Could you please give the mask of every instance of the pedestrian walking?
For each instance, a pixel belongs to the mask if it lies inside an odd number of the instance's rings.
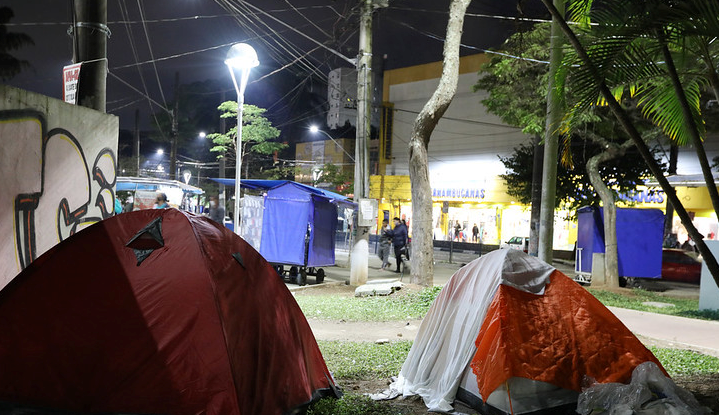
[[[472,242],[477,243],[478,241],[479,228],[478,227],[476,223],[475,223],[472,229]]]
[[[209,208],[208,217],[212,220],[222,225],[224,220],[225,214],[225,209],[219,205],[219,200],[217,196],[211,196],[209,200]]]
[[[391,233],[392,231],[390,227],[387,219],[383,219],[382,225],[379,237],[379,246],[378,257],[382,260],[382,264],[381,269],[383,270],[389,268],[389,260],[390,248],[392,244],[392,237]]]
[[[407,240],[408,236],[407,227],[401,222],[399,218],[396,217],[393,219],[395,226],[391,233],[392,239],[392,243],[394,250],[396,261],[397,267],[395,271],[396,273],[400,273],[401,271],[402,253],[407,244]]]

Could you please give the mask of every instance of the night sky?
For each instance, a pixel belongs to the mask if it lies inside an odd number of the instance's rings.
[[[135,109],[140,109],[145,123],[149,123],[149,113],[159,110],[141,95],[117,80],[115,75],[159,102],[171,107],[175,71],[179,72],[181,84],[215,78],[227,89],[229,99],[234,99],[234,92],[224,59],[230,44],[237,42],[251,43],[257,51],[262,66],[253,70],[245,96],[246,102],[269,106],[277,100],[291,99],[293,86],[313,72],[310,86],[326,95],[326,76],[330,69],[340,66],[349,67],[349,63],[261,14],[253,18],[244,11],[242,19],[236,19],[228,7],[238,2],[229,0],[154,0],[150,2],[119,0],[108,0],[108,22],[112,35],[108,42],[109,75],[107,82],[107,112],[119,115],[121,128],[132,129]],[[36,43],[15,52],[16,57],[28,60],[32,67],[11,80],[8,84],[58,98],[62,96],[62,66],[72,63],[72,43],[67,31],[71,23],[71,1],[44,0],[40,1],[6,0],[5,4],[15,12],[9,31],[27,33]],[[374,51],[376,71],[441,60],[448,5],[449,1],[413,0],[391,0],[389,8],[376,11],[374,22]],[[357,1],[252,0],[250,3],[350,58],[357,54]],[[508,35],[518,27],[517,21],[468,15],[465,22],[462,54],[480,53],[481,49],[498,47]],[[516,3],[485,0],[471,3],[468,14],[511,16],[517,15]],[[541,17],[543,11],[539,3],[530,8],[524,4],[525,12]],[[278,39],[289,41],[278,47]],[[306,58],[292,64],[300,55]],[[139,72],[136,62],[142,62]],[[275,74],[267,75],[285,66]]]

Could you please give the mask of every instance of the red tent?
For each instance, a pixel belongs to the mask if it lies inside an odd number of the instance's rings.
[[[206,219],[171,209],[138,211],[109,218],[67,239],[37,259],[0,292],[0,400],[27,407],[40,407],[79,413],[208,414],[285,414],[322,396],[338,393],[308,324],[295,301],[274,270],[251,246],[223,227]]]

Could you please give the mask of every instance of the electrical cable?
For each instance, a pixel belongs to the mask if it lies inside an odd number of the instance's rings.
[[[136,0],[138,8],[142,22],[143,29],[150,57],[153,61],[153,68],[158,86],[164,105],[167,106],[167,103],[159,77],[157,67],[154,61],[154,54],[149,36],[145,19],[144,9],[142,4],[140,0]],[[178,97],[174,97],[175,100],[179,99]]]
[[[142,72],[139,66],[137,66],[138,74],[140,78],[144,93],[141,92],[108,70],[108,74],[113,76],[129,87],[147,98],[150,111],[157,127],[163,139],[168,139],[160,127],[160,124],[154,111],[152,111],[152,103],[154,103],[166,111],[169,112],[165,105],[160,104],[150,98],[149,92]],[[133,57],[136,62],[140,61],[130,25],[125,25],[126,30]],[[121,14],[127,21],[129,18],[129,14],[125,0],[118,0],[118,4],[120,8]]]

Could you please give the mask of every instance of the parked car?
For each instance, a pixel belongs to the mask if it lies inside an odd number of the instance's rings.
[[[500,249],[514,249],[523,250],[526,254],[528,251],[529,237],[512,236],[509,240],[502,244],[500,244]]]
[[[680,249],[672,249],[664,248],[662,255],[662,280],[693,283],[698,284],[700,280],[701,268],[701,262],[690,255],[685,251]]]

